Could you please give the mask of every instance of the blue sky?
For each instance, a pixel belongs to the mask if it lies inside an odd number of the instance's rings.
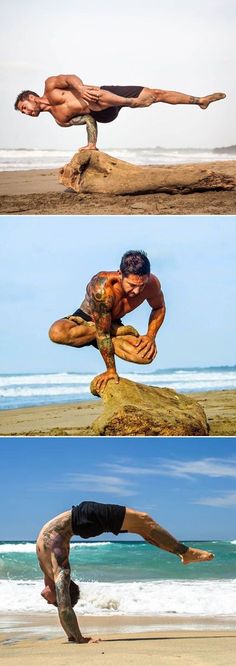
[[[98,85],[111,84],[132,84],[185,92],[195,96],[221,91],[227,92],[227,100],[211,106],[206,112],[192,106],[175,107],[165,104],[159,104],[147,109],[123,109],[115,123],[99,126],[99,146],[103,149],[111,147],[144,147],[161,145],[167,147],[207,147],[226,146],[235,143],[235,105],[236,101],[235,78],[235,24],[236,10],[234,0],[200,0],[196,3],[185,0],[158,2],[154,0],[121,0],[117,3],[112,3],[107,0],[84,2],[80,0],[70,0],[69,6],[62,0],[55,2],[42,1],[30,4],[28,0],[9,0],[3,3],[1,15],[0,66],[0,86],[2,101],[0,110],[1,148],[55,148],[74,149],[85,144],[85,128],[60,128],[46,112],[38,118],[23,117],[13,109],[17,94],[24,89],[30,89],[42,95],[45,79],[49,76],[59,74],[77,74],[86,83]]]
[[[47,335],[48,328],[53,321],[72,312],[81,304],[87,282],[99,270],[118,269],[121,256],[126,249],[144,249],[151,260],[152,271],[160,278],[167,303],[167,318],[157,338],[159,353],[151,367],[154,372],[158,368],[235,365],[235,309],[232,305],[236,302],[235,273],[236,217],[168,217],[109,217],[39,217],[11,217],[0,219],[0,244],[1,248],[0,277],[2,287],[0,299],[1,314],[0,333],[1,338],[0,355],[1,372],[7,373],[24,372],[101,372],[104,366],[99,353],[94,349],[77,349],[56,345],[50,342]],[[126,317],[125,321],[133,324],[145,334],[150,310],[148,304],[143,304],[140,308]],[[133,365],[118,360],[117,366],[120,372],[135,370]]]
[[[182,540],[235,539],[236,471],[235,440],[222,438],[213,439],[199,438],[115,439],[37,438],[31,439],[3,438],[1,442],[1,468],[0,501],[2,507],[0,531],[2,540],[34,539],[43,523],[58,513],[85,499],[122,504],[147,511],[162,525]]]

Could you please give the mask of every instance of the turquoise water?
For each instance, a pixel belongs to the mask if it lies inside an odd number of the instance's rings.
[[[114,542],[72,543],[70,555],[70,560],[73,577],[81,581],[116,582],[130,582],[140,580],[145,581],[170,579],[181,580],[226,579],[236,577],[236,543],[228,541],[192,542],[185,542],[189,545],[212,551],[216,558],[212,561],[201,565],[197,563],[187,567],[182,566],[179,559],[171,554],[160,550],[144,542],[126,541],[116,541]],[[0,579],[17,580],[37,580],[42,578],[42,573],[38,564],[35,552],[34,542],[0,542]],[[23,552],[17,552],[18,547]]]
[[[142,541],[72,542],[70,556],[72,578],[79,584],[81,596],[76,608],[79,615],[160,615],[173,614],[181,616],[221,616],[228,617],[236,614],[236,540],[230,541],[186,542],[186,544],[212,551],[216,557],[213,561],[184,567],[178,557],[162,551]],[[29,613],[34,612],[56,612],[55,608],[46,606],[40,594],[43,587],[43,576],[37,561],[34,542],[0,542],[0,611],[19,612]]]

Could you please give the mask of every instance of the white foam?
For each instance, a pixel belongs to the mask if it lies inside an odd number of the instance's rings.
[[[9,553],[35,553],[35,543],[30,543],[26,542],[28,543],[17,543],[19,544],[8,543],[0,544],[0,553],[4,554]]]
[[[116,158],[127,161],[134,164],[147,165],[191,163],[203,163],[207,161],[219,161],[223,160],[234,159],[235,153],[229,152],[226,148],[224,152],[215,152],[210,149],[201,150],[195,149],[167,149],[159,147],[149,148],[116,148],[104,147],[103,150]],[[74,150],[61,150],[20,149],[14,150],[0,149],[0,171],[22,170],[37,169],[52,169],[57,168],[71,159],[74,153]]]
[[[78,615],[154,615],[177,614],[181,616],[215,616],[234,615],[236,611],[236,579],[230,579],[226,580],[208,580],[198,581],[170,580],[149,582],[117,583],[110,583],[86,582],[80,584],[81,597],[76,607]],[[40,595],[43,585],[42,581],[6,581],[0,581],[0,611],[42,612],[46,610],[46,604]],[[56,609],[47,606],[49,612],[57,612]]]
[[[61,396],[78,396],[87,394],[90,398],[90,384],[94,375],[80,374],[59,373],[57,374],[46,374],[22,375],[0,376],[0,396],[5,399],[14,398],[46,397]],[[198,391],[234,389],[236,385],[236,372],[233,367],[228,369],[211,370],[203,369],[195,370],[191,369],[167,371],[163,370],[156,373],[122,373],[121,376],[136,382],[153,386],[172,388],[178,391]]]

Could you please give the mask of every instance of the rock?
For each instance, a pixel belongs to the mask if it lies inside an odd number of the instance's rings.
[[[102,397],[104,408],[102,415],[98,417],[91,427],[95,435],[116,436],[206,436],[210,433],[204,410],[196,401],[182,394],[178,394],[172,389],[152,387],[121,378],[118,384],[110,380],[100,397]],[[90,388],[93,395],[97,395],[92,382]]]
[[[180,193],[185,194],[195,192],[201,192],[209,190],[231,190],[236,188],[236,163],[232,161],[206,164],[197,164],[162,166],[142,166],[134,165],[110,156],[100,151],[88,150],[81,150],[76,153],[68,164],[61,168],[59,174],[59,182],[79,193],[113,194],[113,195],[163,192],[173,194]]]

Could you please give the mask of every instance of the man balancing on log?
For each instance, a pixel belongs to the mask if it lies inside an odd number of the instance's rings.
[[[205,110],[211,103],[227,97],[224,93],[216,93],[202,97],[197,97],[177,92],[149,88],[141,86],[99,86],[84,85],[81,79],[75,75],[59,75],[49,77],[45,82],[45,89],[41,97],[35,92],[28,90],[24,91],[18,95],[15,104],[15,109],[20,111],[24,114],[35,117],[44,112],[49,112],[60,126],[65,127],[76,125],[86,124],[87,128],[88,142],[86,149],[96,149],[97,137],[97,122],[108,123],[114,121],[122,107],[137,108],[146,107],[159,102],[175,105],[179,104],[196,105]]]
[[[150,262],[145,252],[132,250],[123,254],[119,271],[102,271],[92,277],[86,289],[85,297],[80,307],[73,314],[58,320],[51,327],[49,331],[49,337],[54,342],[75,347],[93,346],[100,351],[106,365],[106,371],[96,377],[94,381],[94,387],[97,393],[103,391],[108,381],[112,379],[119,383],[115,362],[115,355],[124,360],[140,364],[148,364],[153,361],[157,353],[155,338],[165,316],[165,305],[160,283],[156,276],[150,273]],[[146,300],[152,309],[149,319],[147,333],[141,336],[133,326],[124,326],[120,318],[140,306]]]
[[[178,556],[184,565],[212,560],[214,556],[211,552],[189,547],[178,541],[174,537],[158,524],[146,513],[122,506],[113,504],[105,504],[88,501],[83,502],[53,518],[43,526],[37,539],[36,546],[39,563],[44,575],[45,586],[41,594],[48,604],[54,604],[58,609],[60,622],[70,642],[77,643],[90,643],[97,639],[82,636],[73,607],[78,601],[80,594],[78,585],[72,580],[69,560],[70,540],[75,534],[84,539],[92,538],[107,532],[111,532],[116,535],[125,532],[137,534],[150,544]]]

